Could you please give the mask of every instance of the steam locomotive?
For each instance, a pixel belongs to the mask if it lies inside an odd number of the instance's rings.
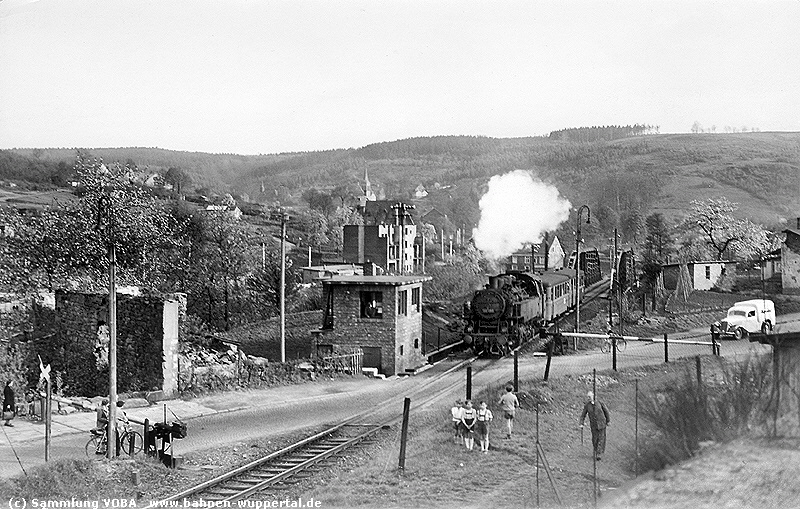
[[[464,304],[464,318],[466,322],[463,340],[477,355],[490,356],[501,356],[507,354],[519,345],[533,338],[537,331],[548,326],[574,308],[577,302],[577,295],[582,296],[584,288],[583,270],[579,281],[574,269],[565,268],[540,272],[519,272],[513,271],[490,277],[485,289],[476,291],[471,300]]]

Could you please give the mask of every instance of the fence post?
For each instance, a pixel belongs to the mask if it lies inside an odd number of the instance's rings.
[[[150,446],[149,448],[150,440],[149,419],[146,418],[144,421],[143,438],[143,442],[144,442],[143,446],[144,448],[145,456],[150,456]]]
[[[466,373],[466,399],[469,400],[472,398],[472,367],[468,365]]]
[[[547,350],[547,358],[544,376],[544,381],[547,381],[549,377],[549,373],[550,369],[554,346],[554,342],[558,336],[559,339],[562,336],[558,335],[553,337],[552,337]]]
[[[696,356],[696,379],[697,377],[698,388],[701,386],[702,382],[701,359],[700,356]]]
[[[639,409],[638,400],[639,398],[638,377],[635,381],[635,447],[634,466],[635,476],[638,477],[638,458],[639,454],[638,441],[638,425]]]
[[[410,404],[410,398],[406,397],[404,401],[403,418],[402,422],[400,451],[399,464],[399,470],[404,473],[405,465],[406,447],[407,439]]]
[[[516,394],[519,390],[519,386],[518,357],[518,352],[516,349],[514,352],[514,391]]]
[[[613,371],[617,371],[617,340],[615,336],[611,337],[612,360],[612,367]]]
[[[667,363],[669,362],[668,347],[668,337],[667,333],[664,333],[664,362]]]
[[[440,327],[437,327],[437,351],[440,350],[441,346],[440,347],[441,329]]]

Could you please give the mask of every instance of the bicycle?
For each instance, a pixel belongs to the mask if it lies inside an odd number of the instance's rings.
[[[627,341],[624,337],[616,336],[615,338],[616,348],[617,352],[624,352],[627,346]],[[603,340],[600,348],[602,353],[610,353],[612,348],[612,337],[610,336]]]
[[[107,428],[99,429],[95,428],[89,431],[92,435],[85,447],[86,457],[98,459],[105,457],[107,453],[108,439]],[[144,443],[142,435],[136,431],[127,428],[123,428],[119,436],[121,450],[126,455],[133,456],[143,450]]]

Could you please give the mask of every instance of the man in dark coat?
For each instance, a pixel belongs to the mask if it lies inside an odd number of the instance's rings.
[[[592,434],[592,442],[596,460],[601,460],[601,455],[605,452],[606,434],[606,429],[610,422],[610,414],[605,404],[601,402],[595,402],[594,393],[590,391],[587,395],[587,400],[584,406],[583,411],[579,420],[580,427],[583,428],[586,416],[588,415]]]
[[[14,417],[16,413],[15,396],[13,389],[13,380],[8,380],[4,388],[3,399],[2,416],[5,420],[5,426],[13,427],[11,421]]]

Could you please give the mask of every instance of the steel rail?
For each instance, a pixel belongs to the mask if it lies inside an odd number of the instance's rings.
[[[225,473],[163,500],[151,505],[166,505],[167,502],[179,500],[186,498],[205,490],[210,487],[220,484],[232,478],[256,468],[272,460],[288,454],[310,443],[326,437],[344,427],[351,421],[359,416],[354,416],[334,426],[286,447]]]
[[[221,499],[222,502],[227,502],[238,501],[245,497],[265,489],[284,480],[289,477],[306,469],[340,452],[350,448],[360,443],[367,437],[376,433],[383,428],[383,425],[378,425],[345,442],[338,445],[307,460],[251,487],[225,498]]]

